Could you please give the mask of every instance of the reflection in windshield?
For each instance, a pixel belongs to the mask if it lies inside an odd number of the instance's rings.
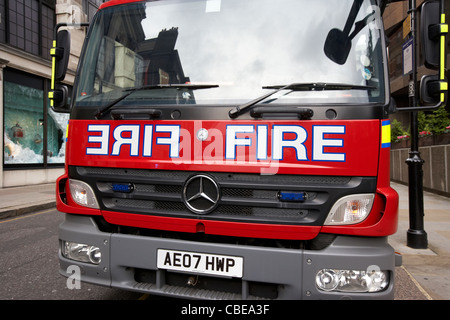
[[[379,9],[369,0],[363,2],[354,21],[361,21],[374,13],[374,17],[356,33],[352,41],[351,50],[344,64],[335,63],[325,55],[324,46],[330,30],[344,27],[355,0],[199,0],[177,1],[169,0],[137,3],[130,5],[105,8],[94,20],[78,81],[75,100],[81,105],[104,106],[119,98],[124,89],[165,84],[218,84],[219,88],[203,90],[153,90],[139,91],[123,100],[122,104],[139,101],[143,103],[187,103],[206,104],[240,104],[267,93],[266,87],[292,83],[343,83],[359,86],[369,86],[371,90],[296,91],[276,97],[277,103],[356,103],[385,102],[384,77]],[[352,24],[350,33],[356,29]]]

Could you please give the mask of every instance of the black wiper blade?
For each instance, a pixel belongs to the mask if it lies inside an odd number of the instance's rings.
[[[137,91],[146,90],[165,89],[169,88],[178,89],[187,89],[189,90],[206,89],[219,87],[219,85],[213,84],[194,84],[187,83],[183,84],[165,84],[149,85],[131,88],[122,91],[126,93],[106,106],[100,110],[94,115],[95,119],[99,120],[107,111],[113,107],[118,103],[126,98],[133,93]]]
[[[311,83],[294,83],[287,85],[264,86],[263,89],[275,89],[275,90],[255,99],[244,104],[236,107],[229,111],[229,118],[235,118],[245,112],[260,102],[282,90],[303,91],[314,91],[337,90],[369,90],[376,89],[376,87],[370,86],[338,83],[309,82]]]
[[[199,89],[206,89],[218,87],[220,86],[216,84],[199,84],[185,83],[183,84],[165,84],[149,85],[138,87],[126,89],[123,91],[132,91],[132,92],[140,90],[144,90],[163,89],[169,88],[182,89],[194,90]]]
[[[290,88],[294,86],[297,84],[289,84],[291,85],[281,86],[274,91],[270,92],[269,93],[257,98],[242,105],[236,107],[229,111],[229,117],[231,118],[235,118],[239,116],[241,114],[245,112],[255,105],[276,93],[283,90],[288,89],[292,89]],[[267,87],[262,87],[265,88]]]
[[[373,86],[362,85],[358,85],[341,83],[333,83],[313,82],[310,83],[299,83],[290,85],[287,89],[291,89],[294,91],[315,91],[338,90],[373,90],[377,88]],[[283,88],[282,84],[277,86],[266,86],[262,89],[278,89]]]

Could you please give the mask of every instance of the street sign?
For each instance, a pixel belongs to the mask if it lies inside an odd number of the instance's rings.
[[[413,70],[413,40],[414,39],[410,38],[403,44],[402,48],[403,68],[403,75],[405,75],[410,74]]]

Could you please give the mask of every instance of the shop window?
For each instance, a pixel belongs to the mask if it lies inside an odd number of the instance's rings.
[[[4,130],[4,155],[3,159],[5,168],[21,167],[25,166],[44,167],[64,163],[65,137],[65,130],[68,119],[68,114],[56,114],[50,109],[46,92],[47,84],[45,79],[41,79],[28,75],[8,71],[5,72],[4,91],[4,121],[3,126]]]
[[[48,113],[47,122],[47,162],[50,164],[58,164],[64,163],[65,159],[65,136],[69,115],[67,114],[55,113],[48,105],[47,109]]]

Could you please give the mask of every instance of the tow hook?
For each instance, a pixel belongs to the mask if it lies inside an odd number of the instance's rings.
[[[187,285],[193,286],[193,287],[197,285],[198,281],[198,276],[194,277],[195,276],[191,276],[188,278]]]

